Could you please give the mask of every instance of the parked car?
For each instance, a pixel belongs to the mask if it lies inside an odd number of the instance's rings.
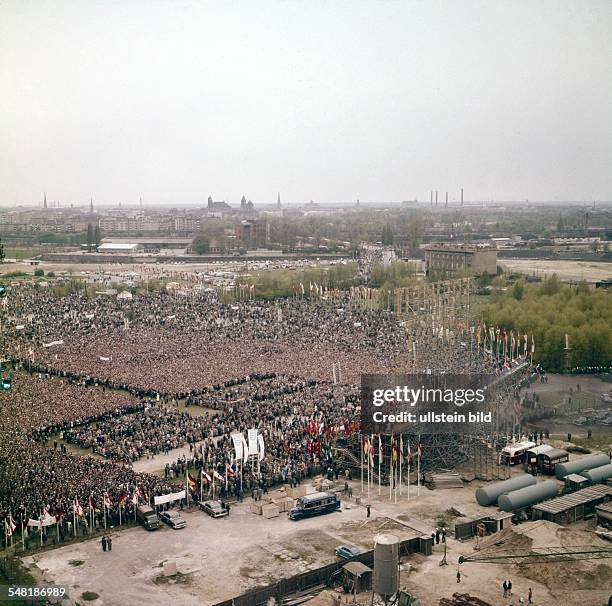
[[[350,559],[354,558],[363,553],[363,549],[355,545],[351,544],[345,544],[339,546],[335,548],[335,555],[341,558],[346,559]]]
[[[181,529],[186,527],[186,523],[179,512],[171,510],[163,511],[164,512],[159,513],[159,518],[165,523],[172,528],[177,529]]]
[[[227,509],[223,506],[221,502],[217,500],[208,500],[200,503],[200,509],[205,512],[209,515],[214,518],[222,517],[228,515]]]

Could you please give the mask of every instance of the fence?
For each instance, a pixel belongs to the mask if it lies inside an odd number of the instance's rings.
[[[251,590],[237,597],[219,603],[214,606],[258,606],[264,604],[272,597],[279,603],[282,597],[301,591],[307,590],[318,585],[328,585],[347,562],[339,561],[311,571],[285,579],[281,579],[275,584]],[[432,549],[432,539],[428,537],[419,537],[400,542],[400,557],[414,553],[422,553],[430,556]],[[358,561],[373,568],[374,558],[374,551],[372,550],[355,557],[354,561]]]

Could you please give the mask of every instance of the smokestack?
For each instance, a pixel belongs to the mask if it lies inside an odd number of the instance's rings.
[[[448,192],[446,192],[445,199],[445,206],[448,207]]]
[[[463,206],[464,202],[464,191],[462,187],[461,189],[461,206]]]
[[[436,189],[435,194],[435,204],[437,207],[438,201],[438,192]]]
[[[433,191],[430,191],[430,205],[433,205]]]

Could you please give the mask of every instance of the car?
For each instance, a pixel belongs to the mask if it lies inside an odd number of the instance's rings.
[[[344,544],[335,548],[335,555],[343,559],[351,559],[356,557],[364,552],[364,550],[357,546],[352,544]]]
[[[181,529],[186,527],[186,523],[179,512],[171,510],[159,512],[159,518],[165,523],[169,526],[174,529]]]
[[[212,517],[215,518],[226,516],[228,515],[228,512],[224,505],[218,500],[210,500],[199,503],[200,509],[205,512]]]

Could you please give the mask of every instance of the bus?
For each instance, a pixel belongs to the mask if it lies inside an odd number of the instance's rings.
[[[523,463],[526,459],[527,451],[536,446],[535,442],[527,441],[515,442],[510,444],[503,448],[500,455],[500,463],[503,465],[514,465],[519,463]]]
[[[340,510],[341,502],[335,493],[331,492],[320,492],[304,496],[298,498],[295,507],[289,511],[289,518],[292,520],[297,520],[318,515],[320,515]]]

